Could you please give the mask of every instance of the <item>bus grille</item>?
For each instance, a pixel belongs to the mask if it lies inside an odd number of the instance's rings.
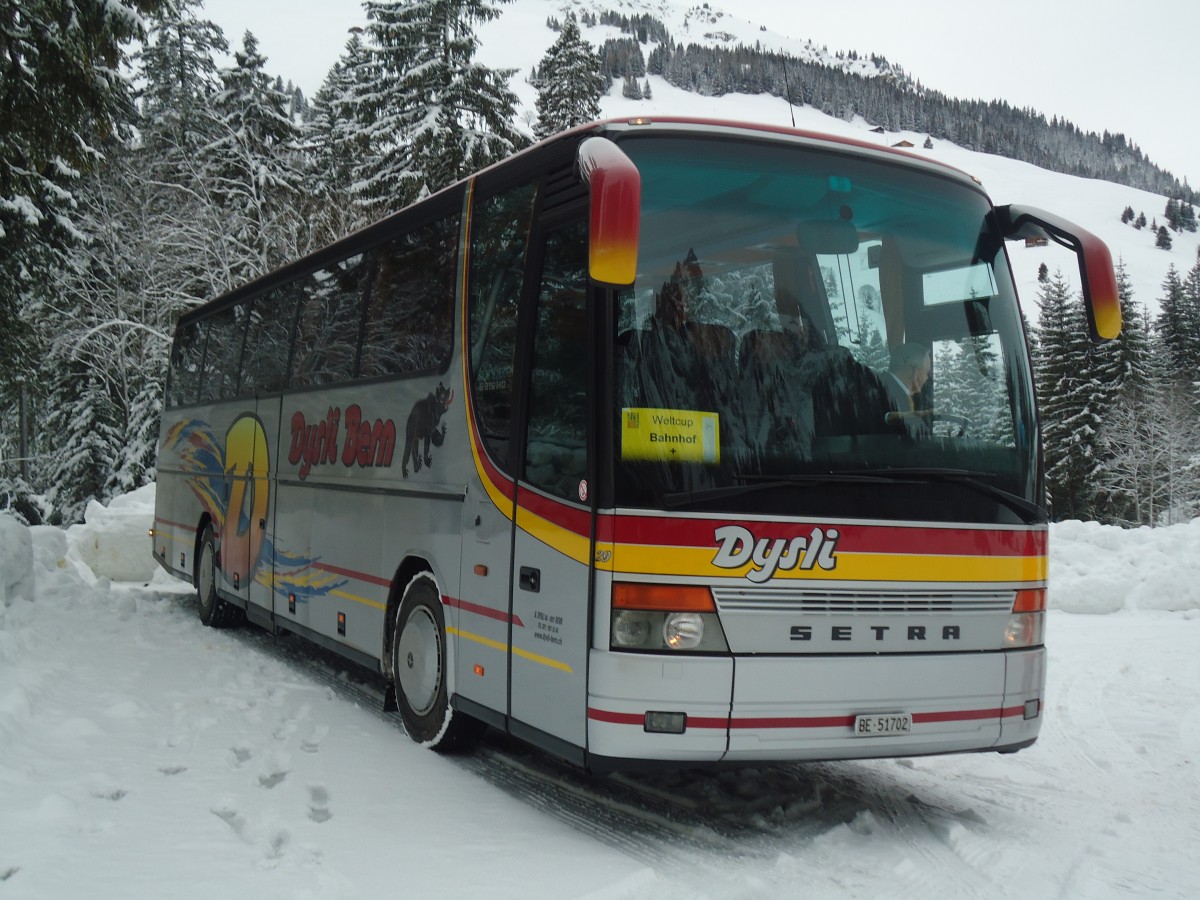
[[[767,611],[824,614],[923,614],[936,613],[961,614],[993,614],[1010,612],[1015,598],[1015,591],[957,591],[953,592],[909,591],[818,590],[798,588],[739,587],[735,588],[714,588],[713,593],[719,610],[733,612]]]

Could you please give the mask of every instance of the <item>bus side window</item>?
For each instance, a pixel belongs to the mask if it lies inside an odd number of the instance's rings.
[[[201,369],[203,363],[208,323],[207,319],[193,322],[179,329],[171,357],[166,405],[171,406],[185,405],[196,402],[199,388]]]
[[[360,332],[362,303],[370,271],[370,257],[360,254],[315,272],[299,281],[302,297],[296,325],[291,368],[291,386],[296,387],[327,385],[351,380],[354,374]]]
[[[453,217],[432,223],[400,237],[381,247],[378,254],[378,268],[370,290],[359,375],[366,378],[446,369],[452,352],[452,317],[458,229],[458,217]]]
[[[531,374],[529,411],[524,478],[533,485],[566,499],[582,500],[580,485],[587,475],[587,390],[588,330],[586,326],[587,267],[588,253],[586,229],[582,222],[548,233],[539,295]]]
[[[200,400],[208,401],[231,398],[236,396],[241,356],[246,332],[247,308],[244,303],[223,310],[213,316],[209,324],[209,335],[203,373],[200,384]]]
[[[518,313],[534,197],[534,185],[526,184],[496,196],[476,201],[472,222],[468,293],[470,379],[475,412],[485,445],[502,469],[511,471],[512,463],[508,457],[512,407],[513,376],[516,347]]]
[[[246,347],[242,362],[241,389],[242,394],[255,394],[281,391],[285,386],[292,328],[295,317],[296,298],[294,293],[286,286],[259,297],[254,301],[250,311]]]

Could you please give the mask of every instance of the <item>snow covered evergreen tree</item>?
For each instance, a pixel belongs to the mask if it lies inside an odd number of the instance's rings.
[[[151,18],[147,44],[136,57],[139,80],[143,85],[140,97],[141,126],[147,146],[159,151],[165,163],[176,168],[182,159],[190,158],[215,135],[211,101],[221,87],[215,56],[228,52],[228,45],[222,30],[212,21],[199,18],[200,0],[169,0],[158,16]],[[158,177],[170,177],[165,172]]]
[[[607,79],[600,73],[600,59],[591,46],[582,39],[575,16],[570,13],[562,26],[560,36],[541,59],[538,71],[536,109],[539,118],[534,133],[539,137],[545,137],[566,129],[598,118],[600,114],[599,100],[608,88]]]
[[[509,154],[528,142],[513,126],[518,100],[506,84],[510,72],[492,70],[473,61],[479,45],[473,27],[498,16],[497,8],[484,0],[404,0],[394,3],[367,1],[366,6],[377,104],[370,140],[384,153],[381,167],[371,177],[355,183],[358,196],[376,215],[395,210]]]
[[[246,31],[242,49],[235,54],[236,65],[220,72],[223,87],[213,104],[218,123],[217,134],[202,152],[208,185],[226,219],[224,233],[230,260],[228,270],[234,284],[248,281],[295,257],[310,245],[305,224],[292,214],[302,180],[298,128],[289,115],[290,95],[276,88],[265,69],[266,60],[259,51],[256,37]]]
[[[1182,280],[1173,264],[1169,267],[1162,286],[1163,292],[1159,300],[1160,311],[1156,324],[1173,378],[1178,385],[1191,395],[1196,380],[1200,380],[1200,259],[1189,274],[1186,281]]]
[[[369,51],[357,31],[348,40],[342,55],[330,70],[322,86],[312,100],[306,125],[307,141],[311,154],[308,165],[309,175],[306,180],[316,243],[327,243],[370,223],[369,210],[358,203],[346,200],[356,197],[381,168],[381,154],[371,139],[371,127],[376,122],[377,105],[373,97],[374,78]]]
[[[1152,383],[1149,336],[1144,310],[1134,303],[1132,286],[1124,261],[1116,265],[1117,284],[1122,316],[1122,331],[1117,340],[1107,345],[1094,346],[1091,351],[1101,358],[1100,379],[1108,388],[1108,398],[1103,409],[1099,445],[1101,463],[1097,472],[1096,501],[1099,519],[1110,524],[1151,524],[1145,517],[1147,476],[1156,436],[1148,433],[1148,425],[1156,418],[1150,408],[1157,395],[1157,385]]]
[[[5,432],[17,416],[8,414],[15,401],[15,378],[36,386],[33,372],[43,356],[26,310],[44,288],[44,275],[59,266],[59,255],[83,237],[75,218],[75,192],[79,178],[100,159],[96,144],[127,120],[131,102],[126,81],[121,72],[125,45],[142,34],[142,16],[154,11],[163,0],[0,0],[0,322],[0,421]]]
[[[1061,272],[1056,272],[1039,290],[1038,350],[1034,368],[1040,402],[1048,492],[1054,518],[1091,518],[1093,488],[1097,465],[1095,443],[1100,421],[1096,394],[1104,391],[1093,382],[1089,372],[1089,347],[1085,314],[1081,300],[1073,296]]]

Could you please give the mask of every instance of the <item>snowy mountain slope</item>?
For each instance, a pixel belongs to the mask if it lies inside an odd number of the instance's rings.
[[[873,133],[871,124],[859,118],[847,121],[825,115],[810,107],[791,108],[783,100],[768,95],[707,97],[677,89],[653,74],[644,78],[651,85],[652,99],[633,100],[623,97],[619,80],[600,103],[604,117],[683,115],[788,125],[845,136],[891,146],[906,140],[913,145],[909,152],[941,160],[979,178],[996,204],[1017,203],[1040,207],[1075,221],[1107,241],[1115,261],[1124,261],[1133,286],[1134,299],[1156,314],[1161,287],[1170,264],[1183,275],[1196,263],[1200,233],[1171,233],[1173,249],[1158,249],[1150,229],[1137,230],[1119,220],[1126,205],[1161,224],[1167,198],[1122,185],[1059,174],[1007,158],[966,150],[944,141],[935,141],[932,150],[923,149],[926,134],[907,132]],[[580,0],[552,4],[539,0],[517,0],[501,7],[501,17],[480,27],[479,61],[489,66],[517,70],[509,83],[522,102],[524,125],[532,128],[536,91],[528,82],[529,74],[558,35],[546,25],[547,17],[615,9],[627,15],[650,14],[664,23],[676,42],[711,45],[761,42],[766,48],[782,49],[799,58],[840,67],[867,77],[897,75],[897,69],[877,69],[869,59],[841,59],[806,42],[787,38],[765,26],[720,11],[715,4],[690,4],[668,0]],[[1037,273],[1043,261],[1052,272],[1060,268],[1072,284],[1079,284],[1074,255],[1054,246],[1027,249],[1021,244],[1010,244],[1010,255],[1027,315],[1036,319]],[[624,37],[616,26],[581,27],[585,39],[598,48],[609,38]],[[642,50],[647,56],[655,44],[649,42]]]

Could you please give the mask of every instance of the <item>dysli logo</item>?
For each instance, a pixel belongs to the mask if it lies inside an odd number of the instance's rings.
[[[731,525],[716,528],[715,539],[720,545],[712,564],[725,569],[737,569],[749,565],[753,568],[745,574],[748,580],[757,584],[765,583],[779,571],[788,571],[793,569],[810,570],[816,567],[832,571],[836,566],[836,547],[840,535],[837,530],[814,527],[809,537],[777,538],[756,538],[752,531],[742,526]]]

